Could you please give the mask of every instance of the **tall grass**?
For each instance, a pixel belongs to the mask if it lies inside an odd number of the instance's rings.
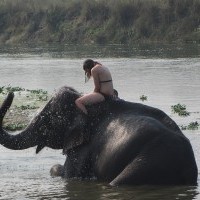
[[[0,0],[0,43],[41,42],[84,43],[129,43],[137,41],[167,41],[176,42],[178,41],[185,42],[191,41],[200,42],[200,0],[108,0],[41,0]]]

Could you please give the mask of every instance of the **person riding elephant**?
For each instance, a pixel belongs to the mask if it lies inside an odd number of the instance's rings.
[[[77,91],[69,86],[64,86],[58,90],[45,106],[22,132],[15,134],[11,134],[4,130],[2,125],[4,116],[11,105],[14,97],[13,93],[9,93],[7,97],[0,108],[0,143],[7,148],[17,150],[25,149],[36,146],[36,153],[39,153],[45,146],[55,149],[62,149],[66,157],[64,165],[55,165],[51,171],[52,175],[59,175],[66,179],[78,177],[77,178],[85,179],[95,178],[99,181],[107,182],[112,186],[125,184],[136,185],[146,185],[150,184],[165,185],[197,185],[198,170],[192,147],[190,142],[177,125],[169,116],[159,109],[142,104],[119,100],[105,101],[86,106],[89,115],[87,116],[77,108],[75,101],[82,95]],[[89,116],[90,123],[87,121]]]
[[[85,72],[85,78],[86,76],[85,82],[92,77],[93,77],[94,85],[94,90],[92,93],[86,94],[78,98],[75,102],[77,106],[81,110],[86,114],[87,114],[87,109],[86,111],[85,105],[88,105],[100,102],[111,98],[115,95],[114,94],[113,82],[111,74],[108,68],[104,66],[100,63],[91,59],[88,59],[84,62],[83,67],[83,68]]]

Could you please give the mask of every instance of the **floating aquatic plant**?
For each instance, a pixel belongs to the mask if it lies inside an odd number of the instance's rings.
[[[4,86],[3,86],[1,87],[0,88],[0,95],[1,93],[4,94]]]
[[[16,86],[18,87],[13,87],[9,85],[9,87],[8,85],[5,89],[9,92],[15,92],[19,91],[17,92],[21,91],[25,91],[25,89],[21,87]]]
[[[197,130],[199,126],[199,124],[196,120],[195,122],[191,122],[187,127],[188,130]]]
[[[198,130],[198,129],[200,125],[197,121],[193,122],[190,122],[189,125],[183,126],[182,124],[181,129],[184,130]]]
[[[39,89],[35,90],[26,90],[32,94],[34,94],[36,96],[36,100],[39,101],[47,101],[48,99],[48,92],[42,89]],[[28,94],[25,96],[28,98],[31,96]]]
[[[31,110],[39,108],[40,107],[35,106],[31,105],[33,106],[29,105],[22,105],[20,106],[14,106],[18,109],[23,110]]]
[[[42,95],[38,96],[37,102],[38,101],[47,101],[48,100],[48,96],[46,95]]]
[[[28,124],[18,123],[10,123],[5,125],[4,124],[4,128],[9,131],[15,131],[24,129],[27,125]]]
[[[141,97],[140,95],[140,100],[143,101],[147,101],[147,96],[143,95]]]
[[[35,94],[47,94],[48,92],[47,91],[42,89],[32,90],[27,89],[28,92]]]
[[[5,95],[9,92],[15,92],[15,97],[14,102],[10,109],[9,110],[8,114],[4,121],[4,128],[10,131],[15,131],[19,130],[24,129],[32,117],[32,115],[35,111],[35,110],[44,105],[44,102],[48,100],[50,97],[48,96],[48,92],[42,89],[32,90],[27,90],[23,88],[19,87],[14,87],[9,85],[7,86],[0,86],[0,106],[3,101]],[[21,103],[25,104],[26,105],[21,105]]]
[[[180,116],[189,116],[190,114],[186,109],[186,105],[183,104],[182,106],[179,102],[178,104],[171,106],[172,112],[175,113],[176,113]]]
[[[18,87],[13,87],[9,85],[7,86],[1,86],[0,89],[0,93],[5,94],[7,94],[9,92],[18,92],[25,91],[25,89],[21,87],[17,86]]]

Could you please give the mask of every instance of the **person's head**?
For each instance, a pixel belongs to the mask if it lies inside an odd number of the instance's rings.
[[[99,64],[99,63],[91,59],[88,59],[84,61],[83,65],[83,69],[85,72],[85,76],[89,79],[91,76],[91,71],[93,67],[97,64]]]
[[[87,73],[87,77],[90,78],[91,74],[91,70],[95,65],[95,61],[92,60],[92,59],[88,59],[84,61],[83,65],[83,69],[85,72],[86,75]]]

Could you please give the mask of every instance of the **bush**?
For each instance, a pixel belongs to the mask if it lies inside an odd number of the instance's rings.
[[[37,43],[41,41],[46,42],[83,43],[87,42],[104,43],[130,43],[136,40],[181,41],[197,41],[196,36],[199,28],[200,16],[200,0],[169,0],[165,1],[159,0],[108,0],[69,0],[65,1],[61,0],[53,1],[55,0],[7,0],[5,1],[0,1],[0,36],[1,42],[13,41],[20,42],[29,42],[32,40]]]

